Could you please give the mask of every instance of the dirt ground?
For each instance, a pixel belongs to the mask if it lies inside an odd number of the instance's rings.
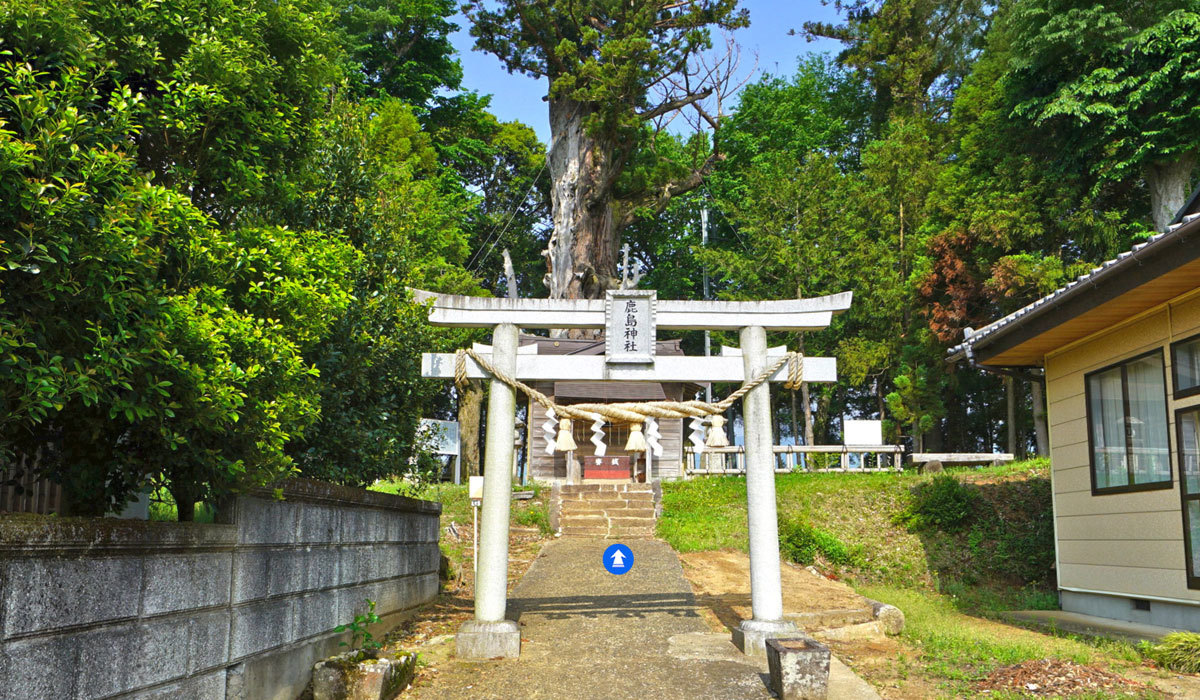
[[[945,695],[947,691],[940,687],[940,680],[921,674],[921,650],[895,637],[825,641],[833,652],[888,700],[924,700]],[[738,551],[712,551],[679,554],[683,568],[706,618],[715,631],[731,628],[751,615],[748,554]],[[784,562],[781,566],[785,614],[812,613],[860,609],[866,605],[865,599],[844,583],[828,579],[813,570]],[[1151,687],[1168,698],[1200,698],[1200,677],[1168,673],[1148,666],[1122,670],[1122,676]],[[986,623],[1009,627],[998,622]]]
[[[473,613],[473,576],[469,568],[444,585],[445,591],[387,636],[391,645],[421,652],[422,663],[414,683],[419,689],[436,686],[440,669],[454,654],[453,634]],[[921,649],[894,637],[826,641],[833,652],[888,700],[922,700],[946,695],[940,679],[922,674]],[[705,620],[713,632],[724,632],[751,615],[747,554],[735,550],[679,554],[679,558]],[[811,569],[786,563],[780,565],[786,614],[825,613],[832,611],[862,611],[867,605],[864,598],[843,582],[828,579]],[[1147,684],[1168,698],[1200,698],[1200,678],[1167,673],[1150,667],[1123,669],[1122,676]],[[532,528],[513,528],[510,546],[510,590],[521,579],[548,540]],[[463,543],[469,548],[469,531]]]
[[[725,627],[735,627],[741,620],[751,618],[751,609],[748,554],[735,551],[710,551],[680,554],[679,558],[699,604],[709,610]],[[783,563],[781,567],[785,612],[790,613],[803,613],[836,610],[860,610],[869,607],[864,598],[842,583],[814,574],[805,568]]]
[[[388,645],[407,650],[420,651],[421,659],[414,682],[414,686],[429,686],[435,682],[439,672],[439,666],[454,654],[453,636],[462,623],[471,618],[474,612],[474,577],[471,568],[458,571],[455,579],[443,583],[443,591],[437,598],[414,612],[412,616],[387,635]],[[541,551],[548,539],[540,534],[536,528],[510,527],[509,592],[519,582]],[[464,545],[470,547],[471,532],[467,530],[462,535]]]
[[[738,551],[711,551],[680,554],[681,563],[703,612],[715,631],[730,629],[751,616],[748,554]],[[923,700],[938,696],[936,684],[909,675],[906,660],[917,655],[893,638],[827,641],[834,654],[872,685],[884,698],[902,700]],[[842,582],[831,580],[807,568],[783,562],[781,568],[785,614],[814,613],[840,610],[859,611],[869,607],[866,599]]]

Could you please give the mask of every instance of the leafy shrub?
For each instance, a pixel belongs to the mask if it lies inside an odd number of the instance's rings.
[[[802,564],[812,564],[819,554],[831,563],[841,565],[852,565],[856,558],[852,550],[831,533],[801,521],[793,519],[782,519],[780,526],[780,545],[782,554],[791,561]]]
[[[381,619],[375,612],[376,604],[374,600],[366,599],[368,607],[367,612],[363,614],[356,614],[350,622],[336,626],[333,630],[338,633],[348,631],[352,634],[350,642],[340,641],[338,646],[345,646],[358,653],[351,659],[358,661],[368,657],[371,653],[380,649],[384,646],[382,641],[376,640],[368,628],[371,624],[379,623]]]
[[[551,535],[551,530],[548,515],[548,510],[545,504],[534,502],[527,506],[516,510],[514,517],[517,524],[524,526],[538,527],[539,531],[544,535]]]
[[[1177,632],[1165,636],[1159,644],[1151,646],[1148,651],[1148,656],[1164,667],[1171,670],[1184,673],[1200,673],[1200,634],[1189,632]]]
[[[929,482],[914,489],[912,502],[899,516],[899,520],[913,530],[936,529],[948,532],[954,532],[963,528],[970,519],[980,498],[976,492],[950,475],[939,475]]]

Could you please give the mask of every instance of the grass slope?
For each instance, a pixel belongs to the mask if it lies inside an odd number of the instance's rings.
[[[911,527],[905,524],[916,494],[929,487],[933,478],[912,474],[781,474],[776,479],[777,501],[785,556],[789,530],[814,541],[816,546],[799,546],[793,551],[813,553],[811,558],[800,557],[797,563],[816,564],[826,570],[858,581],[935,588],[962,582],[971,585],[983,580],[1048,588],[1053,549],[1048,464],[1044,459],[958,474],[979,497],[971,506],[967,527],[949,533],[934,527]],[[727,475],[664,484],[663,513],[657,533],[681,552],[747,547],[745,478]]]
[[[1141,662],[1141,655],[1130,644],[1042,633],[1000,622],[999,617],[1005,610],[1058,607],[1053,588],[1053,544],[1048,461],[1038,460],[997,467],[958,471],[940,478],[913,474],[781,474],[776,481],[782,555],[849,581],[865,596],[900,607],[908,622],[901,639],[909,650],[894,662],[939,688],[942,697],[973,697],[972,683],[1001,666],[1034,659],[1054,658],[1127,670]],[[709,477],[664,484],[663,513],[657,533],[681,552],[747,548],[745,481],[740,477]],[[1127,695],[1098,693],[1095,698],[1131,697]],[[1136,697],[1158,697],[1151,692]]]

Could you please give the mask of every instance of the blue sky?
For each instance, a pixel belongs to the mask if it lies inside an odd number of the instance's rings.
[[[742,48],[743,65],[748,69],[757,54],[757,74],[765,72],[778,75],[791,75],[799,58],[813,52],[836,52],[841,46],[836,42],[825,40],[810,43],[800,36],[788,36],[789,29],[799,30],[805,21],[835,22],[838,16],[831,5],[827,6],[818,0],[742,0],[741,5],[750,11],[750,27],[735,32],[734,37]],[[492,110],[502,120],[519,120],[533,127],[543,142],[549,141],[547,108],[542,99],[546,92],[546,83],[517,73],[510,76],[495,56],[472,50],[473,42],[467,31],[467,21],[461,16],[456,20],[461,29],[452,36],[453,45],[458,49],[463,67],[465,88],[492,95]]]

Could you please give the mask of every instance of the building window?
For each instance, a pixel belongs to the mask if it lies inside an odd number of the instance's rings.
[[[1189,588],[1200,588],[1200,523],[1200,408],[1176,411],[1177,436],[1179,460],[1187,578]]]
[[[1086,408],[1091,456],[1092,489],[1094,494],[1111,493],[1171,487],[1171,473],[1163,353],[1158,350],[1085,375]]]
[[[1175,399],[1200,394],[1200,335],[1175,343],[1171,346],[1174,394]]]

